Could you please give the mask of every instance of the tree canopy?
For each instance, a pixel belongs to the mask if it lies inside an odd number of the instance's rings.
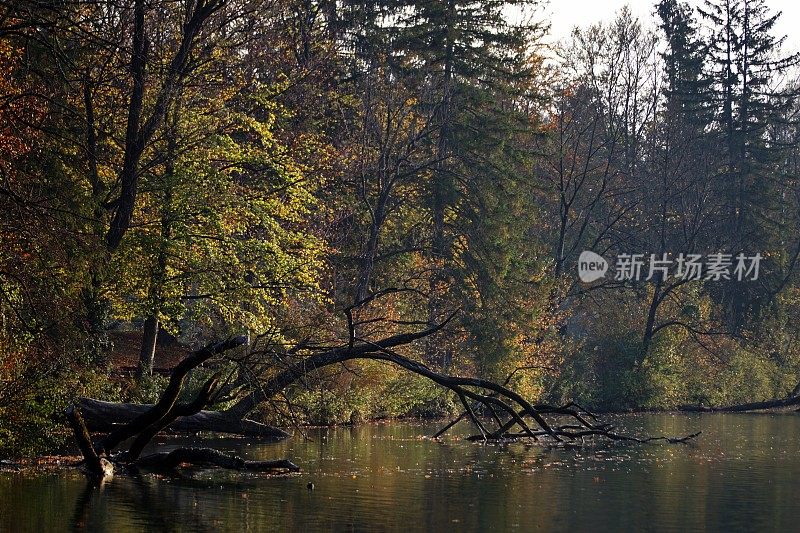
[[[399,357],[454,376],[500,380],[528,398],[606,408],[713,406],[798,395],[800,356],[792,340],[797,334],[799,237],[797,54],[784,50],[774,28],[779,16],[764,0],[707,0],[698,8],[677,0],[660,0],[653,8],[657,21],[652,28],[624,8],[609,22],[575,30],[566,43],[546,45],[547,24],[539,1],[182,0],[171,2],[44,2],[20,0],[0,5],[0,445],[20,447],[25,439],[7,428],[22,420],[33,434],[65,400],[79,396],[145,400],[163,383],[153,373],[164,335],[192,350],[228,335],[252,339],[246,355],[223,355],[205,371],[226,376],[223,404],[239,401],[288,368],[340,344],[366,343],[444,324],[434,335],[414,339]],[[453,395],[372,361],[335,364],[273,396],[259,415],[266,421],[338,421],[365,416],[445,413],[460,406]],[[579,256],[590,250],[609,262],[606,276],[586,284],[578,278]],[[136,332],[136,376],[121,371],[119,338]],[[636,276],[620,274],[624,260],[641,262]],[[702,261],[697,277],[687,275],[686,264]],[[741,269],[756,256],[760,271]]]

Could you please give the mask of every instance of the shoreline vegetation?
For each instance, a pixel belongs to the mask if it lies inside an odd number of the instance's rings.
[[[198,462],[244,469],[295,468],[288,463],[252,463],[205,448],[142,455],[163,431],[211,429],[281,439],[286,428],[409,416],[470,420],[479,440],[523,438],[561,443],[588,439],[637,440],[603,423],[601,413],[678,409],[728,411],[800,407],[800,57],[773,31],[780,14],[765,0],[653,1],[654,23],[640,20],[627,8],[550,46],[543,4],[537,0],[357,1],[237,0],[74,2],[51,4],[19,0],[0,7],[0,457],[33,457],[75,439],[90,470]],[[693,436],[655,438],[676,442]]]

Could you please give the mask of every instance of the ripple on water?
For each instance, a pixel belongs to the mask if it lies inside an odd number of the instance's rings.
[[[302,466],[303,472],[286,478],[195,469],[172,477],[117,478],[101,491],[88,489],[82,477],[72,472],[0,472],[0,531],[58,530],[78,523],[91,530],[120,532],[153,529],[234,531],[280,529],[409,530],[580,530],[607,531],[655,529],[670,531],[693,529],[718,531],[770,529],[792,531],[800,514],[800,499],[796,498],[796,480],[800,478],[800,418],[796,415],[647,415],[613,416],[615,425],[636,434],[681,434],[703,430],[698,441],[684,445],[608,443],[580,448],[548,447],[520,443],[487,445],[466,442],[455,435],[438,442],[424,437],[437,431],[439,424],[399,422],[309,431],[310,440],[295,439],[270,445],[239,439],[216,439],[212,444],[253,459],[289,458]],[[177,446],[182,442],[165,441],[166,446]],[[458,425],[462,435],[469,429]]]

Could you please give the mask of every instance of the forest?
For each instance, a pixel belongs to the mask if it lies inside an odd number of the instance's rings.
[[[781,13],[763,0],[661,0],[652,6],[654,21],[638,19],[629,8],[554,43],[539,0],[164,0],[1,0],[0,16],[0,457],[42,454],[70,440],[87,428],[111,433],[87,454],[102,453],[141,431],[129,453],[137,456],[155,433],[172,424],[271,437],[284,428],[414,417],[471,417],[482,434],[502,435],[515,422],[524,434],[572,431],[537,419],[548,412],[571,416],[593,432],[620,437],[587,421],[591,411],[695,410],[800,404],[800,281],[795,274],[800,256],[800,59],[774,30]],[[585,251],[607,261],[607,275],[581,281]],[[482,426],[481,414],[497,420],[498,433]],[[116,425],[138,416],[138,427]]]

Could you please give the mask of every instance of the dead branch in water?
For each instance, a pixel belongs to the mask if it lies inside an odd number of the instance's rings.
[[[688,405],[680,406],[678,409],[685,412],[726,412],[730,413],[741,412],[759,411],[775,409],[782,409],[795,406],[800,405],[800,395],[797,394],[798,388],[788,397],[783,399],[776,399],[759,402],[748,403],[717,407],[710,407],[699,405],[698,406]]]
[[[67,410],[68,419],[90,475],[96,478],[108,477],[113,469],[108,459],[112,451],[124,441],[130,438],[135,438],[127,452],[113,459],[127,467],[170,469],[184,464],[210,466],[262,472],[299,471],[298,467],[288,460],[268,461],[249,461],[209,448],[181,448],[168,452],[156,453],[140,458],[141,453],[153,437],[180,417],[195,415],[214,402],[219,391],[219,378],[215,376],[208,380],[190,403],[182,404],[177,402],[189,372],[214,356],[248,343],[246,337],[236,337],[212,344],[190,354],[175,367],[170,376],[170,380],[157,403],[143,410],[132,420],[116,428],[98,443],[93,443],[79,410],[75,405]]]
[[[454,317],[454,312],[445,321],[419,331],[398,334],[375,341],[356,337],[351,326],[346,344],[302,357],[303,346],[290,349],[291,355],[301,357],[299,361],[268,377],[230,409],[220,412],[202,411],[225,394],[217,375],[208,380],[192,401],[182,404],[177,401],[189,372],[215,356],[242,345],[248,341],[242,337],[225,340],[189,354],[171,373],[169,383],[156,404],[135,409],[136,416],[120,424],[112,424],[108,435],[93,445],[77,408],[71,410],[71,423],[87,464],[96,465],[124,441],[133,437],[133,443],[126,452],[115,457],[126,466],[166,469],[175,468],[183,464],[202,465],[253,471],[298,471],[297,466],[287,460],[250,462],[209,448],[184,448],[140,457],[144,448],[159,431],[177,424],[196,428],[211,427],[203,421],[214,420],[215,426],[231,430],[242,426],[246,416],[262,403],[270,400],[289,386],[322,368],[358,359],[384,361],[428,379],[454,393],[464,406],[464,414],[437,434],[441,435],[458,420],[467,417],[481,433],[469,439],[482,441],[525,438],[535,439],[546,438],[559,443],[597,437],[609,440],[643,443],[661,440],[671,443],[686,442],[700,433],[679,437],[649,437],[643,438],[616,433],[611,425],[598,422],[597,416],[573,402],[562,406],[535,405],[508,386],[511,376],[502,384],[480,378],[444,374],[399,353],[394,349],[437,333]],[[119,415],[110,405],[92,400],[83,400],[84,405],[98,407]],[[485,423],[479,415],[478,409],[492,416]]]

